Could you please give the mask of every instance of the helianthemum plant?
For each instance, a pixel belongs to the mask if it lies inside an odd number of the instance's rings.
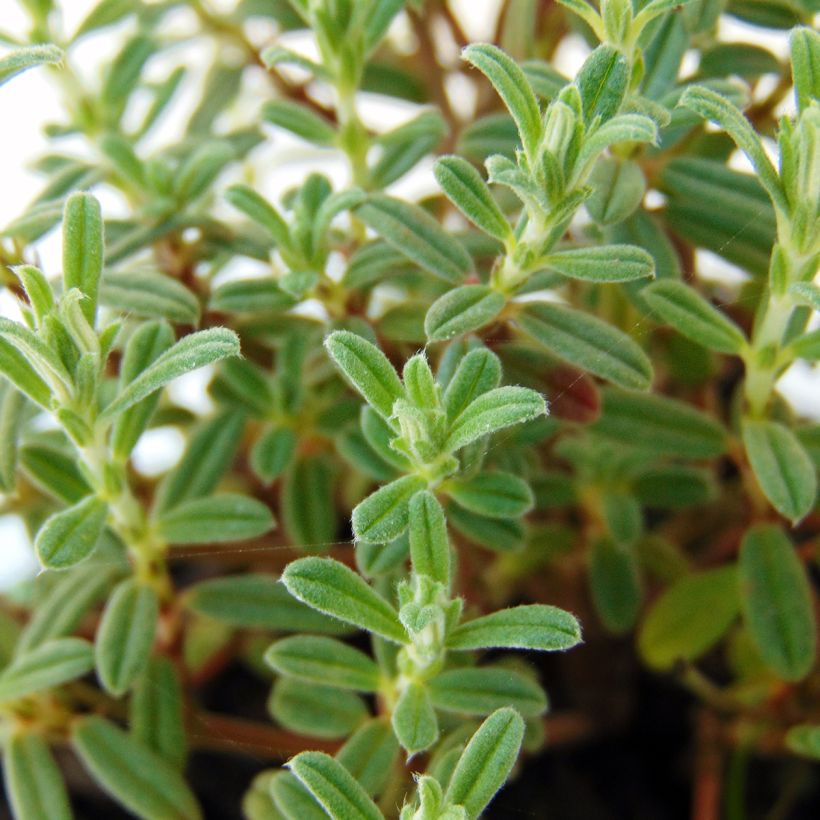
[[[14,820],[114,816],[113,803],[145,820],[244,816],[250,820],[473,820],[478,817],[565,816],[568,805],[630,819],[654,807],[660,820],[682,804],[679,785],[658,793],[655,752],[636,761],[634,737],[667,725],[695,818],[785,817],[820,795],[807,761],[820,760],[817,641],[820,300],[820,45],[810,0],[561,0],[561,4],[502,0],[485,42],[471,42],[456,4],[440,0],[102,0],[70,31],[67,1],[17,0],[26,30],[0,32],[0,101],[24,70],[50,76],[63,100],[63,117],[43,125],[50,145],[33,167],[46,184],[0,233],[0,512],[21,519],[41,570],[0,597],[0,742],[5,790]],[[780,51],[726,39],[725,14],[779,33]],[[788,400],[781,376],[814,369],[801,402]],[[606,736],[587,753],[550,765],[563,748]],[[97,37],[115,43],[93,69],[85,65]],[[158,468],[148,462],[172,440],[181,451]],[[735,267],[735,278],[714,276],[714,255]],[[46,238],[57,229],[63,257],[52,259]]]

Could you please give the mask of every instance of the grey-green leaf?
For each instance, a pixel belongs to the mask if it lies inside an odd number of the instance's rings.
[[[104,528],[108,513],[108,506],[103,500],[92,494],[73,506],[54,514],[46,520],[38,532],[35,541],[35,548],[42,566],[52,569],[64,569],[73,565],[87,557],[93,550]]]
[[[72,813],[64,781],[45,740],[40,734],[27,732],[12,734],[4,748],[4,780],[13,815],[18,820],[71,820]]]
[[[72,636],[48,641],[20,655],[0,673],[0,702],[14,700],[34,693],[52,688],[81,677],[88,673],[93,666],[93,647],[86,641]]]
[[[505,298],[501,293],[486,285],[478,284],[468,284],[448,291],[436,300],[427,311],[424,322],[426,335],[430,341],[441,341],[476,330],[492,322],[505,306]]]
[[[274,519],[267,505],[251,497],[234,493],[224,493],[186,501],[161,515],[157,521],[158,532],[171,544],[190,544],[230,542],[261,536],[273,527]]]
[[[407,528],[409,512],[408,505],[411,497],[425,486],[425,482],[417,476],[402,477],[382,487],[367,497],[354,508],[351,518],[354,537],[358,540],[374,543],[386,543],[395,539]]]
[[[401,745],[411,756],[428,748],[436,742],[439,732],[436,714],[425,686],[417,683],[411,683],[402,692],[392,712],[391,721],[394,732]]]

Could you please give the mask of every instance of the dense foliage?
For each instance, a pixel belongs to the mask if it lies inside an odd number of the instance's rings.
[[[568,665],[585,633],[694,693],[711,731],[708,753],[733,762],[726,817],[745,818],[742,768],[755,755],[820,759],[816,602],[810,570],[818,558],[820,425],[801,419],[778,392],[778,380],[794,363],[820,359],[820,103],[820,45],[810,0],[621,0],[502,3],[494,43],[469,43],[457,13],[442,0],[245,0],[222,12],[202,0],[102,0],[75,32],[63,29],[58,0],[18,0],[31,20],[26,43],[1,31],[0,84],[29,67],[51,74],[63,93],[66,116],[46,129],[52,145],[36,166],[46,180],[40,195],[0,232],[0,279],[19,304],[21,318],[0,318],[0,486],[3,511],[23,518],[43,571],[0,601],[0,728],[6,791],[17,820],[64,820],[88,777],[131,814],[153,820],[209,816],[197,782],[185,780],[187,754],[210,747],[269,758],[232,816],[295,820],[466,820],[480,816],[521,757],[549,747],[561,710],[545,717],[551,675],[573,705]],[[231,716],[206,691],[240,665],[253,675],[272,724],[247,710]],[[136,468],[134,449],[168,427],[185,436],[180,460],[157,479]],[[723,15],[788,34],[788,60],[756,44],[721,40]],[[266,194],[265,180],[294,159],[306,166],[344,157],[343,184],[314,171],[286,190]],[[119,37],[120,48],[93,84],[77,71],[75,52],[93,37]],[[194,413],[168,385],[206,367],[211,412]],[[722,791],[693,779],[697,819],[718,818]],[[189,43],[214,55],[206,76],[192,81],[177,49]],[[573,38],[589,47],[575,77],[560,74],[555,55]],[[62,271],[41,269],[37,247],[61,224]],[[729,282],[703,276],[706,250],[744,272]],[[186,107],[191,111],[175,142],[156,139],[158,123]],[[403,113],[395,127],[366,114],[375,98]],[[96,195],[120,200],[125,215],[107,218]],[[423,199],[406,196],[408,177],[428,185]],[[290,131],[290,157],[270,153]],[[569,650],[548,666],[533,653]],[[601,667],[596,685],[610,687],[609,669]]]

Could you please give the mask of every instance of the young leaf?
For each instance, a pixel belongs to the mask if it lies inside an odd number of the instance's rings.
[[[54,45],[36,45],[15,50],[0,59],[0,87],[16,75],[36,66],[47,64],[59,64],[63,58],[63,51]]]
[[[117,697],[123,696],[146,666],[155,639],[159,613],[159,602],[155,591],[150,587],[130,579],[121,583],[113,592],[104,609],[95,641],[95,654],[98,677],[106,690]]]
[[[461,244],[446,233],[435,219],[418,206],[380,194],[373,194],[356,212],[357,216],[384,239],[390,245],[430,273],[452,284],[459,284],[473,269],[472,260]]]
[[[172,662],[163,656],[149,659],[134,685],[129,711],[129,724],[133,735],[136,739],[176,767],[182,768],[186,755],[186,739],[183,710],[183,697],[179,678]]]
[[[72,744],[82,763],[98,783],[127,809],[147,820],[199,820],[202,816],[194,796],[178,771],[164,759],[106,719],[97,715],[78,719],[72,727]]]
[[[254,538],[268,532],[274,525],[273,517],[267,505],[253,498],[239,494],[225,493],[184,502],[161,515],[157,521],[158,531],[165,540],[172,544],[187,544],[216,543]]]
[[[597,247],[572,249],[552,252],[544,260],[545,265],[567,277],[594,282],[625,282],[654,276],[655,270],[654,260],[645,250],[634,245],[602,245]]]
[[[280,640],[271,645],[265,653],[265,662],[278,673],[310,682],[322,684],[330,682],[336,687],[364,692],[378,692],[381,677],[378,666],[361,651],[339,641],[327,637],[298,635]]]
[[[743,425],[743,439],[749,461],[761,489],[773,506],[785,517],[796,523],[809,513],[815,503],[817,494],[817,473],[811,460],[792,431],[780,423],[772,421],[745,421]]]
[[[580,626],[574,615],[553,606],[534,604],[503,609],[461,624],[448,636],[447,647],[454,650],[464,650],[494,648],[512,648],[548,651],[566,650],[582,642]]]
[[[490,81],[508,109],[517,126],[521,142],[528,157],[535,159],[542,132],[541,116],[537,101],[525,74],[512,58],[492,44],[480,43],[467,46],[462,52],[462,58],[481,71]]]
[[[546,403],[539,393],[523,387],[506,386],[493,389],[480,395],[469,404],[456,418],[451,425],[445,446],[449,451],[453,452],[486,435],[510,426],[532,420],[547,413]]]
[[[667,280],[653,283],[641,291],[641,296],[655,313],[674,327],[687,338],[710,349],[725,353],[738,354],[745,348],[746,341],[743,331],[720,311],[688,285],[674,280]]]
[[[506,305],[504,295],[486,285],[471,284],[461,286],[448,291],[436,300],[427,311],[424,322],[425,332],[429,341],[441,341],[476,330],[492,322]]]
[[[779,527],[772,525],[760,525],[747,531],[742,542],[739,565],[741,597],[744,616],[755,644],[765,663],[784,680],[795,681],[804,678],[814,665],[817,647],[817,627],[809,581],[805,570],[790,541]]]
[[[798,112],[802,112],[809,106],[812,101],[820,98],[820,34],[807,26],[793,28],[790,34],[790,47],[793,83]]]
[[[411,756],[428,748],[436,742],[439,732],[438,723],[434,709],[425,686],[417,683],[411,683],[402,692],[392,712],[391,721],[394,732],[400,744]]]
[[[642,624],[638,638],[638,649],[649,665],[661,669],[670,667],[679,660],[695,660],[713,646],[726,632],[737,617],[740,605],[736,567],[728,566],[684,577],[666,590],[653,605]]]
[[[48,385],[29,363],[25,355],[19,351],[16,347],[4,338],[0,337],[0,375],[4,376],[11,384],[37,404],[46,409],[50,409],[51,399],[51,391]]]
[[[443,509],[433,494],[427,490],[421,490],[411,497],[409,504],[409,542],[412,565],[415,573],[427,576],[447,587],[450,583],[450,547],[447,534],[446,521]]]
[[[187,335],[155,360],[105,407],[99,418],[111,420],[130,407],[182,375],[227,357],[240,355],[239,339],[234,332],[225,328],[214,328],[200,331]]]
[[[447,156],[437,159],[434,168],[434,175],[447,196],[465,216],[486,233],[502,242],[508,241],[512,234],[511,228],[492,195],[487,185],[477,170],[465,160],[456,156]]]
[[[289,769],[310,792],[332,820],[383,820],[383,815],[361,786],[343,765],[328,755],[321,752],[301,752],[287,764]]]
[[[54,297],[50,283],[39,269],[30,265],[21,265],[12,269],[26,291],[26,295],[37,319],[38,326],[42,326],[44,319],[54,306]]]
[[[511,473],[496,471],[487,471],[466,479],[454,479],[446,483],[446,492],[457,503],[468,510],[490,518],[516,518],[528,512],[534,506],[534,497],[528,484],[522,479]]]
[[[651,362],[636,342],[624,333],[592,315],[579,310],[552,303],[540,303],[526,306],[516,319],[520,327],[553,354],[566,361],[593,374],[629,389],[646,390],[650,387],[652,376]]]
[[[354,572],[343,564],[333,559],[310,557],[296,560],[287,566],[282,576],[282,580],[290,593],[300,601],[325,614],[373,633],[400,644],[406,642],[406,634],[393,607]]]
[[[453,669],[440,673],[429,682],[428,689],[433,705],[440,710],[467,715],[484,716],[503,706],[511,706],[524,717],[536,717],[547,709],[547,699],[541,687],[532,679],[513,670],[500,667],[477,667]]]
[[[15,700],[37,692],[53,688],[67,682],[82,677],[93,668],[93,647],[86,641],[72,636],[48,641],[20,655],[0,673],[0,702]]]
[[[589,177],[589,183],[593,193],[585,200],[584,205],[589,214],[599,225],[614,225],[626,219],[640,206],[646,191],[646,180],[639,164],[633,161],[612,157],[601,157],[595,164]]]
[[[351,517],[354,539],[374,543],[386,543],[395,539],[407,528],[408,523],[410,498],[425,486],[425,481],[417,476],[404,476],[380,488],[354,507]]]
[[[326,337],[324,345],[331,357],[350,382],[376,411],[387,420],[391,417],[395,400],[404,397],[404,390],[397,373],[389,361],[378,348],[360,336],[348,331],[337,331]]]
[[[60,770],[56,764],[43,737],[32,732],[13,733],[5,745],[4,765],[5,785],[13,815],[18,820],[71,820],[72,813],[66,788]]]
[[[91,495],[76,504],[49,517],[38,531],[35,541],[35,548],[40,562],[44,567],[52,569],[64,569],[73,565],[87,557],[93,550],[103,530],[108,514],[108,505],[96,495]]]
[[[629,65],[623,53],[613,46],[606,44],[598,46],[587,59],[581,69],[575,82],[580,92],[583,108],[585,122],[590,125],[597,116],[604,122],[616,115],[626,95],[629,78]]]
[[[82,310],[89,322],[93,325],[96,309],[98,291],[103,262],[103,224],[99,202],[89,193],[75,193],[66,200],[63,224],[63,278],[66,291],[77,287],[86,298],[81,304]]]
[[[486,348],[480,347],[469,351],[463,356],[447,385],[443,398],[443,404],[449,420],[455,419],[479,396],[497,387],[501,380],[501,365],[497,356]]]
[[[514,709],[508,707],[497,710],[485,720],[470,740],[460,757],[450,780],[445,796],[446,802],[464,807],[470,820],[478,817],[506,780],[518,756],[524,734],[524,721]]]

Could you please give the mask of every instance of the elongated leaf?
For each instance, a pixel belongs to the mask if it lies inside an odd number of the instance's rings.
[[[553,606],[534,604],[504,609],[459,625],[448,637],[447,645],[450,649],[459,650],[490,648],[515,648],[547,651],[566,650],[581,642],[580,625],[574,616],[563,610]]]
[[[297,441],[295,434],[291,429],[283,427],[273,427],[264,432],[256,441],[251,450],[250,457],[251,467],[258,478],[263,482],[268,484],[278,477],[287,466],[295,452]]]
[[[408,523],[410,498],[425,486],[424,480],[416,476],[405,476],[382,487],[358,504],[354,509],[351,516],[354,537],[358,540],[374,543],[386,543],[395,539],[407,528]]]
[[[455,451],[484,436],[510,426],[534,419],[547,413],[546,401],[535,391],[522,387],[506,386],[493,389],[477,397],[459,415],[451,425],[445,447],[451,451]]]
[[[647,356],[635,341],[622,332],[592,315],[562,305],[542,303],[527,306],[517,318],[517,322],[524,331],[556,356],[598,376],[626,388],[644,390],[650,387],[652,376],[652,366]]]
[[[568,277],[587,281],[602,282],[624,282],[654,276],[654,260],[645,250],[633,245],[603,245],[598,247],[573,249],[554,252],[545,258],[545,264],[550,268]]]
[[[463,806],[471,820],[478,817],[506,780],[518,756],[524,733],[524,722],[514,709],[507,707],[498,710],[487,718],[472,737],[460,757],[451,778],[444,799],[453,804]]]
[[[39,46],[32,46],[16,50],[0,58],[0,87],[16,75],[36,66],[47,64],[56,64],[61,62],[63,58],[63,52],[54,45],[41,45]]]
[[[595,49],[585,62],[575,82],[579,89],[583,105],[584,119],[589,124],[598,116],[605,122],[618,112],[626,93],[629,77],[629,67],[625,56],[614,46],[604,44]]]
[[[232,205],[267,230],[274,242],[281,248],[290,249],[292,244],[289,228],[277,210],[266,200],[249,186],[243,185],[236,185],[229,188],[226,192],[225,197]]]
[[[331,122],[317,114],[305,105],[286,100],[274,100],[266,103],[262,110],[262,116],[264,120],[285,129],[307,141],[322,146],[333,146],[338,136]]]
[[[534,506],[534,498],[530,487],[524,480],[513,474],[497,471],[486,471],[467,479],[456,479],[447,483],[446,489],[451,498],[466,509],[489,518],[516,518],[528,512]]]
[[[436,742],[439,732],[436,715],[425,686],[412,682],[402,692],[392,712],[391,721],[394,732],[400,744],[411,756],[430,747]]]
[[[50,752],[47,744],[41,735],[32,733],[19,733],[11,736],[5,748],[4,764],[4,781],[15,820],[71,820],[72,814],[67,792],[61,773]]]
[[[93,666],[93,648],[87,641],[72,637],[65,637],[47,641],[19,656],[0,673],[0,702],[14,700],[40,691],[47,690],[83,676],[89,672]]]
[[[681,282],[670,280],[654,283],[642,290],[641,295],[653,311],[687,337],[699,344],[720,352],[737,354],[742,350],[746,343],[743,331],[720,311],[696,292],[693,288]]]
[[[75,193],[66,200],[63,227],[63,278],[66,291],[72,288],[78,288],[86,297],[81,306],[86,317],[93,325],[103,261],[103,226],[100,205],[92,195],[87,193]]]
[[[506,54],[494,45],[483,43],[468,45],[462,52],[462,58],[480,70],[490,81],[505,104],[517,126],[522,145],[530,158],[535,158],[542,131],[540,111],[533,91],[522,69]]]
[[[762,525],[750,529],[744,536],[739,560],[740,583],[743,612],[752,637],[765,663],[784,680],[798,680],[804,678],[814,665],[817,647],[817,628],[809,581],[805,570],[790,541],[780,528],[772,525]]]
[[[239,494],[225,493],[184,502],[161,516],[157,522],[159,533],[171,544],[215,543],[255,538],[270,530],[275,523],[268,507],[258,500]]]
[[[448,523],[468,539],[488,549],[498,552],[515,552],[524,548],[526,532],[520,521],[516,519],[495,519],[474,513],[456,504],[450,504],[447,510]]]
[[[71,378],[59,357],[35,334],[27,328],[4,317],[0,317],[0,343],[4,343],[0,350],[0,372],[7,376],[34,400],[48,407],[50,402],[40,400],[44,398],[41,386],[30,380],[29,373],[32,367],[46,383],[61,383],[66,386],[71,383]],[[5,352],[8,346],[16,349],[17,356],[10,356]],[[28,363],[28,367],[21,367],[20,362],[23,356]]]
[[[202,816],[194,796],[182,777],[172,765],[138,741],[102,717],[93,716],[77,719],[72,728],[72,744],[82,763],[98,782],[123,806],[146,820],[197,820]]]
[[[336,331],[325,338],[325,347],[334,361],[350,382],[377,412],[387,419],[392,415],[394,402],[404,396],[404,390],[397,373],[389,361],[377,347],[360,336],[348,331]]]
[[[590,554],[589,579],[593,602],[602,621],[609,630],[615,633],[622,633],[632,628],[638,616],[642,598],[642,586],[634,551],[628,546],[617,543],[615,539],[601,538],[594,544]]]
[[[639,164],[633,161],[612,157],[602,157],[595,163],[589,178],[589,184],[593,192],[583,204],[592,218],[600,225],[614,225],[628,218],[640,205],[646,191],[646,181]]]
[[[103,531],[108,513],[108,505],[96,496],[89,496],[75,505],[53,515],[47,519],[38,532],[35,541],[35,547],[39,560],[44,567],[55,569],[64,569],[77,563],[90,555]]]
[[[358,729],[337,753],[336,759],[344,765],[369,795],[377,795],[384,789],[393,766],[397,760],[399,748],[389,722],[382,718],[370,720]]]
[[[817,473],[811,460],[794,434],[781,423],[770,421],[746,421],[743,425],[743,439],[748,457],[756,478],[763,492],[778,512],[796,523],[812,510],[817,494]]]
[[[0,492],[9,494],[13,493],[16,483],[16,477],[19,434],[25,420],[27,403],[23,394],[16,389],[13,385],[0,381]]]
[[[95,653],[98,676],[105,689],[116,696],[121,696],[128,690],[145,667],[155,639],[159,613],[159,604],[156,593],[152,588],[130,579],[121,583],[114,591],[105,607],[95,641]]]
[[[106,273],[103,279],[100,294],[100,302],[104,305],[126,313],[130,313],[147,318],[164,318],[176,323],[196,325],[199,321],[200,309],[198,300],[190,290],[176,280],[166,275],[148,271],[122,271],[115,273]]]
[[[424,323],[426,336],[431,341],[447,340],[455,336],[476,330],[490,323],[506,305],[504,295],[486,285],[471,284],[459,287],[449,291],[437,299],[427,312]]]
[[[277,722],[290,731],[311,737],[334,739],[346,737],[362,725],[369,715],[366,705],[360,696],[354,692],[333,686],[331,682],[320,684],[290,677],[282,677],[277,680],[268,703],[268,709]]]
[[[429,682],[429,692],[434,706],[439,709],[460,714],[484,716],[501,707],[510,706],[525,717],[536,717],[547,709],[547,699],[542,689],[534,680],[513,670],[500,667],[476,667],[478,668],[454,669],[440,673]]]
[[[186,740],[184,723],[182,690],[178,676],[171,661],[162,657],[156,657],[148,660],[134,686],[129,712],[130,731],[137,740],[175,766],[182,767],[186,754]]]
[[[29,363],[24,355],[12,344],[4,338],[0,338],[0,373],[19,390],[43,408],[49,409],[51,401],[51,391],[47,384]]]
[[[470,351],[463,356],[447,385],[443,398],[444,407],[450,420],[457,418],[477,397],[497,387],[501,379],[501,366],[498,357],[486,348],[481,347]]]
[[[338,523],[334,498],[334,486],[331,465],[320,455],[297,458],[284,477],[281,499],[281,508],[284,526],[291,538],[294,546],[305,551],[319,551],[325,549],[336,539]]]
[[[457,156],[446,156],[438,159],[434,167],[434,173],[438,182],[448,197],[464,215],[483,231],[503,242],[507,241],[511,236],[511,228],[480,174],[471,164]]]
[[[820,760],[820,726],[809,724],[803,724],[792,727],[786,734],[785,743],[788,749],[796,754],[810,758],[814,760]]]
[[[446,521],[443,509],[432,493],[425,489],[414,494],[409,503],[409,540],[411,560],[414,572],[429,577],[447,587],[450,583],[450,547],[447,534]]]
[[[820,47],[820,36],[817,31],[807,26],[792,29],[790,36],[790,48],[794,90],[798,111],[803,111],[809,106],[812,100],[820,98]]]
[[[259,820],[279,820],[283,817],[287,820],[327,820],[328,815],[315,799],[310,792],[292,773],[285,771],[278,771],[270,780],[268,788],[276,810],[281,813],[268,817],[270,813],[261,815]],[[254,816],[248,820],[257,820]]]
[[[667,668],[680,660],[694,660],[711,648],[726,632],[737,617],[740,606],[736,567],[729,566],[684,577],[664,592],[652,606],[640,629],[638,643],[641,654],[652,667]]]
[[[302,752],[289,761],[288,768],[311,793],[332,820],[382,820],[383,815],[369,797],[362,787],[342,764],[322,752]]]
[[[282,576],[282,580],[290,593],[296,598],[323,613],[398,643],[405,643],[406,634],[393,607],[354,572],[343,564],[332,559],[310,557],[296,560],[288,565]]]
[[[376,232],[390,245],[430,273],[451,283],[458,284],[473,270],[472,260],[463,247],[443,230],[437,221],[418,206],[379,194],[374,194],[357,211],[357,216]]]
[[[131,406],[180,376],[227,357],[240,355],[239,339],[234,332],[225,328],[214,328],[193,333],[185,337],[159,357],[135,379],[121,391],[113,401],[105,407],[101,415],[101,419],[112,419]]]
[[[298,635],[280,640],[270,646],[265,654],[265,662],[278,673],[310,682],[322,684],[332,683],[335,687],[365,692],[379,691],[380,673],[377,665],[363,652],[339,641],[327,637]]]

